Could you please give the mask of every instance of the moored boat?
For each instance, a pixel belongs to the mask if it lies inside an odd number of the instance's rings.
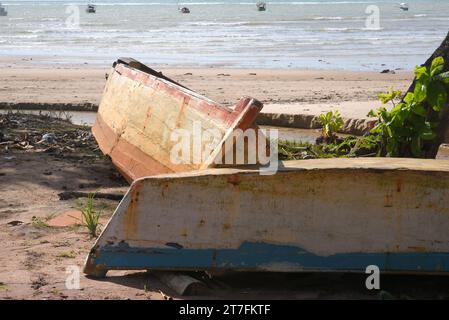
[[[0,2],[0,16],[7,16],[7,10],[6,12],[5,6],[4,8]]]
[[[86,7],[86,12],[89,13],[96,13],[96,6],[91,4],[88,4],[87,9]]]
[[[179,8],[179,12],[184,14],[188,14],[190,13],[190,9],[187,7],[181,7],[183,8]]]
[[[264,2],[258,2],[256,5],[258,11],[266,11],[266,3]]]
[[[408,11],[409,9],[409,5],[406,3],[400,3],[399,6],[400,9],[404,11]]]

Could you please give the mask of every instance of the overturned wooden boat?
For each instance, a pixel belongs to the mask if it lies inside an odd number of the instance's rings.
[[[440,160],[376,158],[288,161],[281,164],[275,175],[263,175],[255,168],[240,169],[224,168],[146,177],[134,182],[89,254],[84,271],[88,275],[103,276],[110,269],[190,270],[303,271],[346,271],[365,272],[367,266],[374,265],[384,272],[427,273],[449,273],[449,208],[447,201],[449,194],[449,162]]]
[[[232,108],[226,107],[196,93],[135,60],[128,58],[122,58],[115,62],[106,83],[94,126],[92,130],[102,152],[111,157],[113,163],[129,182],[141,177],[164,173],[183,172],[211,167],[218,163],[217,158],[223,157],[225,143],[233,136],[233,132],[237,129],[245,130],[251,127],[262,106],[260,102],[252,98],[244,97]],[[172,138],[174,133],[186,133],[195,138],[194,128],[196,124],[199,128],[200,133],[206,131],[214,131],[217,139],[213,141],[202,139],[198,147],[205,156],[198,162],[192,155],[188,161],[173,161],[172,152],[177,143]]]

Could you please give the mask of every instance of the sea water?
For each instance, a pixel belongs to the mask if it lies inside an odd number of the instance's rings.
[[[409,69],[425,60],[441,42],[449,29],[449,0],[408,0],[410,11],[401,11],[397,1],[327,0],[275,0],[267,1],[267,11],[259,12],[256,8],[256,1],[242,0],[185,0],[181,2],[170,0],[100,0],[94,3],[97,7],[97,14],[86,14],[87,1],[47,0],[7,0],[2,3],[8,12],[8,16],[0,18],[0,56],[28,56],[52,63],[71,63],[108,64],[120,56],[131,56],[151,65],[198,67],[212,66],[246,68],[314,68],[358,70]],[[177,9],[183,6],[189,7],[191,14],[182,14]]]

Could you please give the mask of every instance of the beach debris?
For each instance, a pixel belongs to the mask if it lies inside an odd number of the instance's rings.
[[[85,160],[95,158],[102,157],[97,145],[90,131],[90,127],[75,125],[68,120],[52,113],[46,114],[29,114],[17,112],[12,113],[0,114],[0,131],[3,134],[0,143],[0,153],[23,152],[51,153],[57,156],[70,158],[69,154],[76,154],[76,160]],[[11,160],[16,158],[12,155],[2,157],[6,160]]]
[[[56,137],[54,133],[47,133],[42,136],[42,140],[39,141],[38,144],[45,142],[45,143],[52,144],[56,143]]]
[[[173,300],[173,297],[170,296],[165,294],[160,290],[159,291],[159,292],[164,300]]]
[[[9,222],[6,224],[9,226],[17,226],[22,224],[25,222],[18,220],[14,220]]]
[[[45,279],[44,275],[39,275],[36,279],[32,281],[31,286],[34,290],[38,290],[42,287],[48,285],[48,281]]]

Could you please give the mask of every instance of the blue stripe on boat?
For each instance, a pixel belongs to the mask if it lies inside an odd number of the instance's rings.
[[[107,269],[202,269],[219,268],[239,270],[295,271],[310,270],[322,271],[326,270],[341,271],[364,271],[368,265],[376,265],[383,271],[439,272],[449,272],[449,253],[426,253],[422,252],[410,253],[343,253],[327,256],[318,256],[295,246],[278,245],[262,243],[251,243],[247,242],[237,249],[189,249],[168,247],[164,248],[150,248],[146,249],[129,247],[125,244],[117,246],[106,246],[98,249],[95,261],[96,265],[105,265]]]

